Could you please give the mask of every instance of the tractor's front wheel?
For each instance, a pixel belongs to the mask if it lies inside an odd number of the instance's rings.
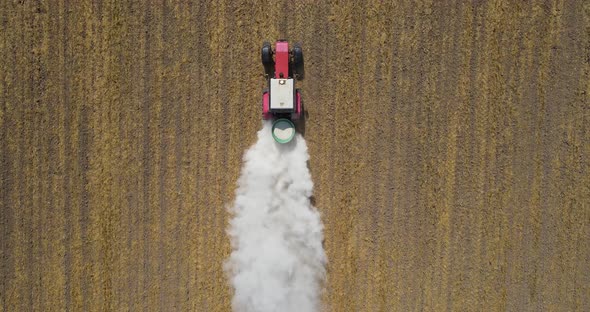
[[[293,55],[292,65],[293,71],[294,76],[298,78],[299,79],[303,79],[304,77],[304,61],[302,48],[300,44],[296,43],[292,51]]]
[[[265,75],[272,77],[274,70],[274,62],[272,54],[273,54],[272,47],[270,43],[268,42],[264,42],[262,47],[261,54],[261,58],[265,71]]]

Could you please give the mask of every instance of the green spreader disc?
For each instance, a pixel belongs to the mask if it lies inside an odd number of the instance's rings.
[[[287,143],[291,141],[295,135],[295,126],[291,120],[287,119],[278,119],[273,123],[272,130],[272,135],[275,141],[279,143],[283,144]]]

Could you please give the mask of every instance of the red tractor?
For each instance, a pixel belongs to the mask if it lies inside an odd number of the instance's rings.
[[[295,80],[299,80],[303,79],[304,73],[304,65],[302,47],[296,43],[292,49],[289,49],[289,43],[285,40],[277,40],[274,51],[269,42],[264,42],[262,47],[261,56],[265,72],[265,76],[268,82],[268,89],[263,91],[262,106],[263,109],[262,114],[264,120],[273,120],[272,134],[276,142],[283,143],[287,143],[291,141],[295,134],[295,127],[294,122],[303,118],[303,109],[301,99],[300,91],[295,88]]]

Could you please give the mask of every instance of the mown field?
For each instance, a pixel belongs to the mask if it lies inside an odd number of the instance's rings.
[[[153,1],[129,4],[123,1],[4,1],[0,2],[0,311],[229,311],[232,292],[223,273],[223,262],[231,250],[225,231],[244,151],[255,141],[260,124],[260,97],[264,82],[259,51],[262,41],[283,37],[303,44],[307,78],[300,83],[308,115],[304,133],[312,156],[309,165],[316,185],[314,199],[325,225],[325,246],[329,261],[324,297],[325,311],[590,311],[590,3],[586,1],[314,1]]]

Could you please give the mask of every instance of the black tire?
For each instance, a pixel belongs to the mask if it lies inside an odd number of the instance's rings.
[[[293,55],[292,66],[293,75],[299,79],[303,79],[304,77],[304,61],[302,48],[300,44],[296,43],[292,51]]]
[[[272,77],[274,70],[274,65],[275,65],[272,54],[273,54],[271,44],[268,42],[264,42],[262,48],[261,53],[261,57],[262,63],[264,67],[265,73],[265,75]]]

